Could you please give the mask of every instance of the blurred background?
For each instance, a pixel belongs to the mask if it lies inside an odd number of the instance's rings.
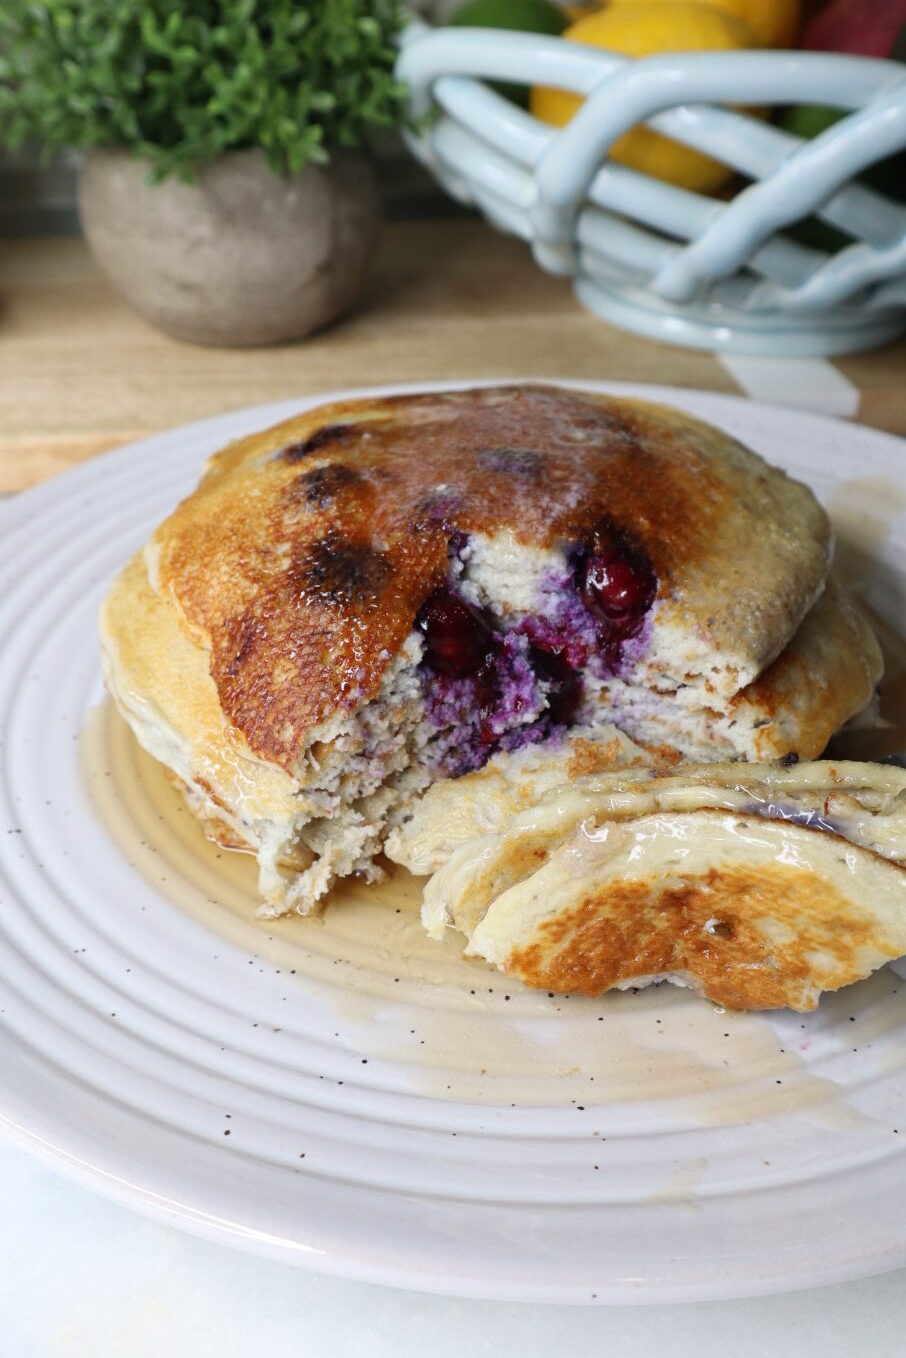
[[[724,0],[710,4],[705,0],[706,8],[718,9],[731,22],[753,18],[769,34],[771,46],[795,45],[808,40],[810,23],[821,9],[834,9],[833,23],[812,31],[812,39],[832,50],[860,52],[903,60],[906,52],[901,30],[906,26],[906,7],[898,0],[822,0]],[[0,145],[0,235],[78,231],[76,200],[78,152],[68,150],[49,158],[37,141],[14,151]],[[605,0],[464,0],[410,0],[404,13],[442,26],[450,21],[539,32],[561,31],[579,19],[614,8]],[[456,212],[456,207],[406,152],[399,135],[379,135],[375,149],[381,160],[383,193],[390,216]],[[630,24],[639,23],[639,43],[645,45],[644,14],[638,14],[630,2]],[[688,28],[688,10],[683,16],[690,49],[695,43],[694,31]],[[901,173],[897,178],[906,195],[906,180]]]

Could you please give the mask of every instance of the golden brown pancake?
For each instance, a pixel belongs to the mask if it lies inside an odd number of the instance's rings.
[[[779,654],[822,589],[830,555],[830,532],[825,515],[806,488],[766,464],[728,436],[675,411],[550,388],[513,387],[352,402],[323,407],[233,445],[213,460],[199,488],[156,532],[149,558],[154,586],[178,606],[189,630],[211,653],[211,668],[224,711],[257,753],[293,771],[312,727],[377,695],[381,676],[412,628],[419,607],[447,576],[450,539],[457,534],[493,536],[506,530],[521,544],[542,549],[583,542],[603,520],[615,523],[648,555],[657,578],[663,626],[679,627],[691,657],[713,659],[737,692]]]
[[[515,816],[500,831],[461,843],[427,885],[423,918],[434,937],[452,924],[468,938],[466,953],[483,958],[532,987],[590,995],[664,979],[690,986],[716,1003],[735,1008],[814,1008],[820,993],[851,983],[906,951],[906,772],[877,765],[817,762],[785,769],[770,765],[688,766],[665,778],[649,768],[592,776],[543,794],[534,807]]]
[[[310,910],[336,877],[355,872],[374,881],[385,836],[406,817],[412,798],[443,776],[458,776],[533,744],[554,750],[569,730],[596,741],[610,725],[668,757],[745,758],[818,754],[832,731],[869,700],[879,673],[878,649],[866,625],[826,583],[831,547],[830,525],[810,491],[721,432],[676,411],[551,387],[514,386],[337,403],[230,445],[211,459],[200,485],[160,527],[114,585],[101,620],[110,689],[141,741],[180,778],[194,812],[257,852],[267,911]]]

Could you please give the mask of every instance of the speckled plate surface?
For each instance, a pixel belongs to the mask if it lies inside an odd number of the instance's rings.
[[[591,1002],[511,989],[499,975],[424,937],[417,920],[418,885],[401,873],[380,888],[345,887],[319,920],[257,923],[250,861],[209,847],[156,768],[137,748],[103,697],[95,636],[95,612],[111,575],[197,477],[203,458],[227,440],[315,403],[295,401],[235,413],[157,436],[99,459],[4,506],[0,515],[0,717],[4,749],[0,795],[0,1127],[60,1168],[132,1207],[219,1240],[298,1264],[389,1284],[482,1297],[579,1302],[728,1297],[825,1283],[906,1263],[906,987],[890,969],[824,1002],[814,1015],[735,1015],[668,987]],[[812,484],[836,515],[846,571],[892,627],[900,620],[906,577],[906,450],[897,439],[828,420],[704,393],[611,385],[607,390],[671,401],[721,425]],[[893,700],[902,688],[896,664],[889,688]]]

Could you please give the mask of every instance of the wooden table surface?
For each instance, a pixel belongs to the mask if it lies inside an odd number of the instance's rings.
[[[710,354],[657,344],[616,330],[580,308],[567,282],[546,276],[533,264],[526,246],[473,219],[393,223],[385,228],[368,291],[353,315],[321,334],[297,344],[250,350],[205,349],[170,340],[145,324],[117,298],[94,264],[81,238],[69,237],[0,241],[0,493],[22,489],[101,451],[169,426],[241,406],[315,392],[374,383],[515,375],[649,381],[728,392],[741,389],[728,370]],[[906,435],[906,341],[880,351],[836,361],[834,367],[858,388],[858,419]]]

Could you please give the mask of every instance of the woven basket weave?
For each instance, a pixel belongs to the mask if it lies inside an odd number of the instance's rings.
[[[536,261],[550,273],[572,277],[581,303],[621,327],[674,343],[726,351],[783,355],[820,355],[870,348],[906,330],[906,208],[853,180],[869,166],[906,147],[906,68],[896,62],[816,53],[762,51],[654,56],[635,61],[568,40],[495,30],[437,29],[414,22],[405,33],[397,73],[408,85],[419,133],[409,134],[410,147],[453,196],[480,209],[496,226],[530,241]],[[608,148],[639,121],[729,165],[750,181],[729,203],[674,187],[608,159]],[[558,86],[587,97],[568,126],[558,130],[540,122],[483,83],[489,79]],[[723,106],[726,101],[755,106],[815,102],[853,111],[809,143],[759,119]],[[795,242],[783,228],[813,214],[856,239],[833,255]]]

